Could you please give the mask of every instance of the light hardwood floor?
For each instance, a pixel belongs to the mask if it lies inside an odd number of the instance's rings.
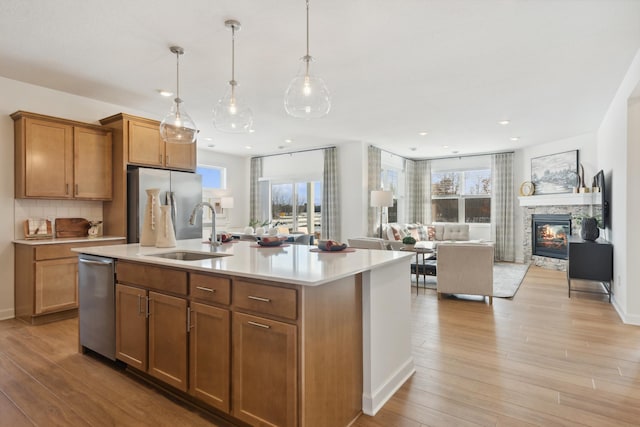
[[[414,358],[417,372],[374,417],[362,416],[354,423],[358,427],[482,426],[566,425],[611,426],[640,425],[640,328],[623,324],[604,296],[575,293],[568,299],[564,273],[531,267],[514,300],[495,298],[493,307],[480,301],[449,298],[438,301],[435,291],[421,289],[417,297],[413,292],[412,301]],[[30,326],[14,320],[0,322],[0,426],[139,426],[223,426],[228,425],[170,398],[128,374],[94,358],[77,354],[77,320],[73,319],[40,326]]]

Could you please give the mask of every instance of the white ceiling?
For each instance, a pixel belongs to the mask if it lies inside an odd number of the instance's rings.
[[[406,157],[421,158],[509,150],[595,131],[640,45],[640,0],[311,0],[311,53],[317,74],[324,78],[332,94],[332,109],[326,118],[307,121],[287,117],[283,107],[283,93],[305,51],[305,0],[1,0],[0,5],[0,75],[10,78],[144,111],[148,117],[161,120],[171,107],[171,99],[158,96],[158,89],[175,90],[175,56],[169,52],[169,45],[180,45],[186,50],[181,60],[181,96],[200,131],[199,147],[215,144],[214,151],[246,156],[290,151],[360,140]],[[230,32],[223,24],[229,17],[239,20],[243,26],[236,39],[236,74],[241,98],[253,109],[255,133],[246,135],[224,134],[213,129],[210,110],[225,91],[230,77]],[[496,123],[505,118],[512,122],[506,127]]]

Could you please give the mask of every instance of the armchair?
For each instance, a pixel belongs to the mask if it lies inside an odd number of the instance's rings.
[[[489,244],[440,243],[437,249],[437,288],[439,300],[442,294],[466,294],[488,296],[490,305],[492,304],[493,286],[493,276],[494,246]]]

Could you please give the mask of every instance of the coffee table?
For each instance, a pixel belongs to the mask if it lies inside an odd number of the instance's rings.
[[[411,274],[416,274],[416,291],[418,294],[419,288],[419,278],[422,274],[424,287],[426,290],[426,276],[436,276],[437,270],[437,264],[436,259],[437,255],[435,249],[425,248],[417,248],[410,246],[407,246],[400,249],[402,250],[415,252],[416,256],[415,264],[411,264]]]

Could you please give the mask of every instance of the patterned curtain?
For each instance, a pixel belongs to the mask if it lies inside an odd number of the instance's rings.
[[[370,236],[377,236],[377,222],[378,218],[376,208],[370,206],[371,191],[377,190],[381,190],[381,150],[373,146],[368,146],[368,193],[367,197],[368,203],[368,232]]]
[[[250,175],[250,220],[260,220],[261,210],[259,188],[259,179],[262,175],[263,162],[263,158],[251,158]]]
[[[425,160],[415,161],[407,159],[405,165],[408,202],[407,210],[408,214],[408,222],[417,222],[425,224],[430,223],[429,218],[430,208],[428,210],[430,197],[430,160]]]
[[[513,153],[501,153],[492,155],[492,187],[491,210],[492,225],[491,229],[492,235],[492,239],[495,243],[495,260],[500,261],[515,261],[514,223],[514,194],[513,161]]]
[[[341,234],[340,231],[340,215],[339,192],[337,155],[337,149],[334,147],[325,149],[324,150],[323,186],[322,195],[321,222],[321,239],[330,239],[340,241]]]

